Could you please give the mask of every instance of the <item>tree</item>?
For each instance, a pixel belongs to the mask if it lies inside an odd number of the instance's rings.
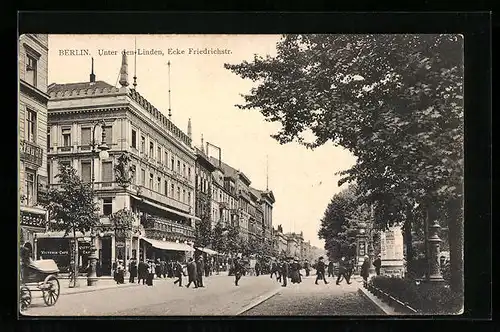
[[[283,144],[295,140],[311,149],[330,141],[345,148],[357,158],[355,166],[345,171],[339,184],[356,181],[367,202],[375,205],[376,222],[386,228],[392,209],[392,216],[402,215],[407,206],[419,205],[441,221],[447,223],[450,231],[450,243],[453,289],[463,292],[463,225],[461,204],[462,200],[463,160],[463,38],[454,35],[285,35],[277,45],[277,56],[264,58],[256,55],[253,61],[232,65],[226,63],[225,67],[243,78],[259,82],[244,98],[244,103],[236,106],[242,109],[258,109],[270,121],[282,123],[282,129],[273,137]],[[316,139],[310,143],[305,140],[304,132],[312,132]]]
[[[212,235],[211,222],[210,217],[206,215],[199,219],[201,220],[196,220],[195,227],[195,246],[206,247],[210,245],[213,245],[212,240]]]
[[[74,288],[76,283],[78,260],[77,232],[85,233],[90,231],[99,224],[98,208],[94,199],[94,192],[88,183],[83,183],[73,167],[60,164],[59,169],[59,174],[55,176],[58,179],[59,185],[48,190],[48,202],[45,206],[49,213],[49,229],[57,231],[64,231],[64,237],[72,233],[74,244],[73,271],[75,272],[70,284]]]
[[[224,229],[222,224],[219,220],[214,227],[212,231],[212,248],[217,251],[221,253],[226,252],[227,250],[226,242],[224,233]]]
[[[238,227],[231,225],[230,225],[226,228],[225,239],[226,243],[227,251],[233,255],[240,252],[244,245],[240,236]]]

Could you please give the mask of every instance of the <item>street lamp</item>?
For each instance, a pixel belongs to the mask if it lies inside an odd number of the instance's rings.
[[[108,152],[109,148],[106,143],[105,128],[106,123],[101,119],[94,123],[92,128],[91,151],[92,155],[91,162],[91,185],[92,191],[94,190],[95,174],[94,166],[94,162],[95,156],[98,156],[100,160],[107,159],[109,156]],[[89,259],[90,263],[90,268],[87,275],[87,286],[94,286],[97,282],[96,263],[98,258],[96,254],[95,239],[96,234],[94,228],[91,228],[91,243]],[[102,137],[100,144],[96,141],[95,134],[96,129],[99,125],[101,127]]]

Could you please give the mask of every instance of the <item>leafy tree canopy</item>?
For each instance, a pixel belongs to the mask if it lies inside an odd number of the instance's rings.
[[[71,233],[81,232],[84,234],[89,231],[99,223],[98,213],[99,209],[94,201],[94,192],[88,183],[83,183],[73,167],[70,166],[60,165],[59,170],[59,174],[55,177],[58,178],[59,185],[49,189],[48,196],[48,202],[45,206],[49,212],[49,219],[55,222],[50,222],[50,229],[65,232],[65,236]]]

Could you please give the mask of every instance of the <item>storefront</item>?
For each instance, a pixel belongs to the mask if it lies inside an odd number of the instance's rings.
[[[73,256],[72,254],[75,247],[73,244],[74,239],[72,235],[64,236],[64,232],[48,232],[44,233],[36,233],[36,251],[38,259],[50,259],[54,260],[58,267],[61,273],[69,273],[70,263]],[[79,232],[76,235],[78,254],[78,269],[80,273],[84,273],[88,264],[88,258],[90,254],[91,243],[90,242],[90,237],[86,236]]]
[[[172,261],[176,260],[185,261],[192,256],[195,250],[192,246],[187,243],[165,241],[161,240],[158,240],[142,237],[140,242],[141,244],[139,258],[140,260],[149,259],[155,259],[159,258],[166,261]]]

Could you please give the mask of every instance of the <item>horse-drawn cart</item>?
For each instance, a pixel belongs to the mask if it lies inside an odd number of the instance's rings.
[[[53,260],[47,259],[49,260],[43,260],[31,261],[26,263],[22,263],[21,267],[20,302],[20,309],[23,310],[27,309],[31,305],[32,299],[32,292],[41,290],[44,302],[48,306],[52,306],[57,302],[60,292],[60,285],[57,276],[59,270],[56,264]]]

